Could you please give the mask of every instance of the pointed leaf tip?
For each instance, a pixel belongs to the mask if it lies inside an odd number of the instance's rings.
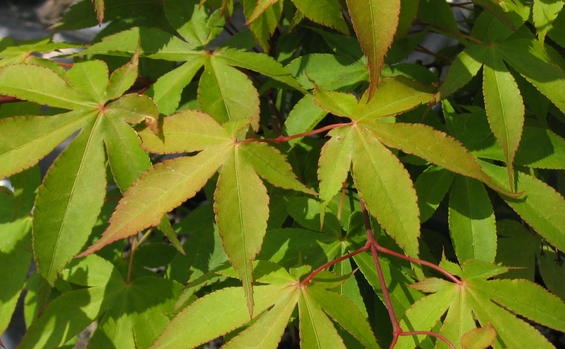
[[[378,85],[382,67],[384,64],[384,58],[392,44],[398,26],[401,0],[347,0],[347,4],[353,25],[362,49],[368,59],[368,65],[370,76],[370,84],[368,92],[368,100],[372,99]]]

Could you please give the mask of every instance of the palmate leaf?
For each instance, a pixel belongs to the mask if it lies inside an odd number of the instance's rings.
[[[194,156],[176,158],[158,164],[146,172],[127,190],[110,220],[110,225],[101,238],[79,256],[88,255],[116,240],[128,237],[146,228],[159,224],[163,215],[195,195],[220,168],[220,173],[214,195],[214,206],[218,228],[225,250],[244,285],[249,312],[253,313],[252,273],[253,269],[252,262],[260,250],[267,227],[269,198],[260,176],[279,187],[315,194],[297,180],[290,166],[280,152],[264,144],[251,142],[240,142],[234,139],[241,129],[248,125],[249,121],[228,122],[222,127],[210,116],[201,112],[187,110],[166,118],[162,122],[162,133],[157,136],[146,130],[140,133],[147,149],[157,153],[203,151]]]
[[[549,348],[553,347],[541,334],[528,324],[515,315],[519,315],[535,322],[557,329],[563,328],[565,324],[560,314],[565,310],[565,303],[539,286],[525,280],[487,280],[488,278],[500,273],[500,267],[483,261],[469,260],[463,265],[461,278],[464,283],[458,285],[439,279],[427,279],[412,286],[430,294],[417,302],[407,311],[401,325],[405,329],[430,330],[447,310],[446,320],[440,331],[449,341],[459,347],[461,338],[466,333],[476,327],[472,314],[476,314],[481,326],[485,327],[490,323],[498,334],[495,346],[500,347],[525,348],[533,347]],[[400,337],[397,347],[402,348],[414,347],[421,339],[413,337]],[[448,347],[440,343],[441,348]],[[524,288],[531,292],[523,292]]]
[[[34,252],[39,271],[49,283],[53,283],[59,272],[80,249],[87,239],[99,213],[105,194],[106,180],[104,143],[112,144],[112,151],[121,151],[134,156],[128,161],[131,166],[125,167],[116,163],[122,154],[109,154],[118,185],[125,189],[149,164],[148,156],[139,149],[139,142],[132,138],[132,129],[124,123],[138,123],[146,119],[154,119],[158,111],[146,96],[126,96],[109,103],[108,98],[116,98],[133,83],[136,75],[137,55],[116,74],[125,80],[117,85],[109,79],[107,66],[98,60],[75,64],[63,77],[44,67],[25,65],[4,66],[0,72],[0,92],[38,103],[73,110],[67,113],[46,117],[20,117],[3,119],[0,134],[13,131],[14,127],[30,127],[30,135],[19,137],[2,137],[2,157],[11,162],[4,170],[8,175],[22,170],[36,163],[56,146],[74,133],[78,134],[69,147],[62,153],[48,172],[37,196],[33,233],[34,239]],[[36,76],[22,79],[15,79],[22,69],[35,72]]]
[[[318,282],[316,277],[309,285],[301,286],[297,280],[281,267],[271,263],[262,262],[256,266],[256,281],[270,284],[254,286],[256,321],[224,345],[228,348],[246,346],[261,348],[272,348],[279,342],[297,303],[299,308],[299,324],[302,347],[333,347],[342,341],[327,314],[349,332],[367,348],[379,348],[369,325],[365,318],[352,302],[346,298],[327,289],[335,286],[335,282]],[[155,349],[172,348],[192,348],[241,327],[251,320],[247,312],[242,288],[224,288],[197,300],[179,313],[172,321],[151,348]],[[324,280],[337,277],[330,273],[324,273]],[[234,276],[235,274],[226,269],[227,275]]]
[[[362,49],[368,59],[370,78],[370,86],[368,92],[368,101],[372,99],[378,86],[381,70],[384,63],[384,59],[392,43],[397,30],[400,12],[401,0],[347,0],[347,4],[353,25]]]

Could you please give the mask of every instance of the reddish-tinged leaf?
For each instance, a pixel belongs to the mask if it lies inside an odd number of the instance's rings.
[[[370,85],[368,91],[368,100],[372,99],[378,87],[381,70],[384,63],[384,59],[393,41],[397,29],[400,12],[400,0],[347,0],[347,4],[353,25],[362,49],[368,59],[370,75]]]
[[[202,151],[205,148],[225,143],[231,139],[229,134],[212,118],[208,115],[202,112],[193,110],[185,110],[176,114],[163,118],[160,127],[161,132],[157,135],[147,128],[139,132],[142,142],[142,147],[150,152],[162,154]]]
[[[261,15],[270,7],[274,5],[276,3],[280,1],[278,0],[257,0],[257,4],[255,6],[252,13],[247,18],[247,22],[245,23],[249,24],[254,21]]]
[[[488,323],[483,327],[479,328],[475,328],[465,334],[461,339],[461,345],[463,349],[486,349],[490,347],[494,342],[496,338],[497,334],[495,329]]]
[[[131,236],[146,228],[159,224],[164,214],[195,195],[215,172],[222,163],[226,155],[226,146],[220,146],[207,149],[193,157],[182,157],[160,163],[143,174],[124,194],[110,220],[110,225],[100,239],[78,256],[86,256],[117,240]]]
[[[105,8],[104,4],[104,0],[92,0],[94,3],[96,14],[96,15],[98,22],[99,25],[102,25],[104,18],[104,12]]]
[[[222,239],[223,245],[232,265],[238,272],[239,278],[242,280],[250,316],[254,315],[253,306],[253,267],[252,263],[261,248],[266,229],[269,212],[269,197],[264,185],[254,169],[252,163],[242,156],[240,146],[235,146],[223,165],[217,183],[217,188],[214,194],[214,208],[219,232]]]
[[[349,33],[349,30],[345,21],[341,13],[341,8],[339,0],[318,0],[314,1],[302,0],[292,0],[298,10],[304,14],[308,18],[315,22],[338,30],[344,33]]]

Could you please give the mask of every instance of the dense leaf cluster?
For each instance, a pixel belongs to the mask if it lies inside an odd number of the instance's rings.
[[[0,42],[0,178],[10,177],[11,188],[0,186],[0,331],[7,327],[21,291],[25,289],[25,314],[28,330],[19,348],[71,348],[82,329],[97,322],[88,348],[194,348],[223,335],[226,348],[275,348],[288,327],[303,348],[554,348],[531,324],[536,323],[565,333],[565,197],[565,12],[562,0],[480,0],[456,5],[442,0],[150,0],[139,2],[120,0],[87,0],[77,3],[55,27],[68,31],[108,22],[91,45],[52,43],[51,38],[17,43],[6,37]],[[454,43],[434,53],[420,44],[431,32],[451,38]],[[41,180],[37,163],[65,141],[69,142]],[[73,64],[40,58],[41,54],[73,48]],[[429,64],[408,63],[407,56],[418,51],[430,56]],[[27,275],[33,259],[37,271]]]

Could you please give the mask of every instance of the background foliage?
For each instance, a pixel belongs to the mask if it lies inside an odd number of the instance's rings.
[[[0,178],[10,177],[11,187],[0,187],[0,330],[7,328],[19,295],[25,290],[26,334],[19,348],[72,348],[78,333],[94,321],[97,325],[88,348],[195,348],[223,335],[226,348],[276,348],[286,330],[304,348],[554,348],[538,330],[541,326],[565,333],[565,277],[562,252],[565,248],[565,40],[565,13],[562,0],[506,1],[484,0],[454,4],[439,0],[402,1],[398,0],[145,0],[96,0],[78,2],[55,27],[68,31],[108,22],[90,46],[51,42],[51,38],[17,43],[6,37],[0,43]],[[41,179],[37,163],[68,138],[69,144]],[[432,33],[453,39],[451,44],[434,53],[420,44]],[[72,64],[43,58],[39,54],[75,48]],[[416,51],[432,58],[408,64]]]

